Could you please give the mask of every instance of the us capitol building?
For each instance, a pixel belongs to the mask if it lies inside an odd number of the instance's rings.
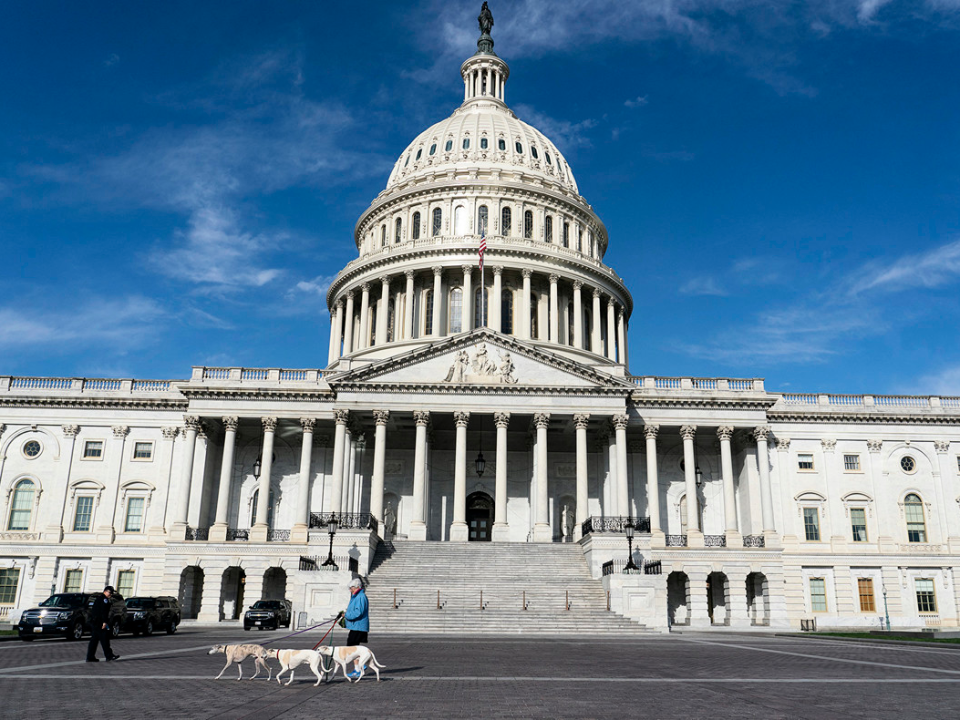
[[[477,52],[462,63],[463,101],[453,114],[423,131],[401,152],[384,188],[358,220],[354,236],[358,256],[339,272],[327,295],[332,330],[324,369],[194,367],[187,380],[0,377],[0,621],[8,622],[55,591],[97,591],[110,582],[125,595],[178,595],[186,617],[203,622],[231,621],[256,598],[287,597],[309,620],[327,618],[344,604],[350,577],[370,574],[372,587],[393,549],[409,557],[456,547],[532,558],[562,549],[575,554],[612,613],[645,629],[770,626],[871,627],[923,628],[957,626],[960,611],[960,397],[768,393],[762,379],[663,377],[630,374],[627,338],[634,303],[624,281],[603,261],[611,240],[601,219],[581,195],[573,171],[552,141],[517,117],[505,103],[509,66],[493,51],[492,18],[484,7]],[[482,274],[477,261],[482,237],[486,244]]]

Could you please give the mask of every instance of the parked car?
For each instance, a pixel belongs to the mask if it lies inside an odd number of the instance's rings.
[[[94,600],[101,595],[97,593],[59,593],[53,595],[36,607],[23,612],[18,623],[18,631],[21,641],[31,641],[38,637],[62,636],[70,640],[79,640],[85,632],[89,632],[89,620]],[[118,635],[126,617],[126,610],[123,597],[115,593],[112,598],[109,624],[114,638]]]
[[[164,629],[167,634],[175,634],[181,621],[181,609],[177,598],[167,596],[159,597],[133,597],[126,600],[127,616],[123,629],[131,632],[135,635],[151,636],[156,630]]]
[[[261,600],[254,603],[244,614],[244,630],[248,631],[254,627],[261,629],[276,629],[281,626],[289,628],[291,624],[292,610],[292,602],[285,600]]]

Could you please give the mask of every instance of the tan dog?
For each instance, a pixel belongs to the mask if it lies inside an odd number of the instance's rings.
[[[294,680],[294,669],[304,663],[309,663],[309,667],[317,678],[316,687],[323,679],[323,674],[321,662],[321,657],[318,651],[310,649],[288,649],[274,651],[281,667],[277,677],[278,684],[283,673],[289,670],[290,676],[286,684],[287,686]]]
[[[345,678],[350,681],[347,671],[347,665],[354,661],[358,661],[360,676],[356,679],[357,683],[362,678],[367,664],[376,673],[377,681],[380,682],[379,669],[386,667],[379,664],[371,650],[365,646],[339,646],[325,647],[321,646],[318,651],[323,655],[328,656],[341,667]],[[335,668],[331,673],[331,678],[335,673]]]
[[[272,669],[263,661],[269,652],[259,644],[238,644],[234,645],[213,645],[207,655],[222,653],[226,655],[226,663],[219,675],[214,679],[219,679],[232,662],[238,664],[238,681],[242,679],[242,662],[251,656],[254,660],[256,672],[250,679],[256,678],[259,674],[261,665],[268,673],[268,682],[272,677]]]

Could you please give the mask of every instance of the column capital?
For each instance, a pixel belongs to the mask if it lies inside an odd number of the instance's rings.
[[[940,440],[935,440],[934,443],[935,451],[939,454],[944,454],[948,453],[950,445],[950,441]]]
[[[417,426],[428,426],[430,422],[430,411],[419,411],[414,411],[413,415]]]
[[[390,412],[387,410],[373,410],[373,414],[375,419],[375,424],[379,426],[383,425],[385,426],[389,420]]]
[[[349,410],[345,409],[336,409],[336,407],[333,411],[336,424],[339,425],[347,425],[349,421]]]
[[[317,418],[307,417],[301,417],[299,420],[301,426],[304,433],[312,433],[314,429],[316,422]]]
[[[867,441],[868,451],[872,453],[880,453],[882,449],[883,441],[879,439],[872,439]]]
[[[776,437],[776,447],[778,451],[783,452],[788,452],[790,448],[790,444],[791,442],[790,438],[782,437]]]
[[[347,300],[352,300],[355,294],[355,289],[351,288],[345,293],[345,298],[346,296]]]
[[[165,439],[173,441],[178,435],[180,431],[179,427],[173,426],[162,427],[162,435]],[[76,426],[71,426],[78,429],[80,429]]]
[[[416,271],[412,270],[409,269],[404,271],[404,274],[408,280],[412,280],[414,278],[415,272]]]
[[[372,285],[368,282],[363,282],[360,287],[361,291],[365,294],[368,294]]]
[[[609,308],[613,308],[617,305],[616,304],[615,298],[611,295],[607,297],[607,304],[609,310]]]
[[[491,269],[494,276],[501,276],[503,271],[503,267],[501,266],[491,266]]]
[[[388,285],[391,283],[392,277],[391,275],[383,275],[380,279],[382,285]]]
[[[511,415],[507,412],[494,412],[494,423],[497,428],[507,428],[509,424]]]
[[[824,452],[834,452],[836,445],[837,440],[828,438],[821,440],[821,444]]]
[[[695,437],[697,426],[695,425],[685,425],[680,428],[680,434],[683,440],[693,440]]]
[[[462,411],[454,412],[454,417],[455,423],[458,428],[467,426],[469,422],[470,416],[469,412]]]
[[[611,417],[611,422],[617,430],[626,430],[627,426],[629,422],[629,416],[626,414],[617,414]]]
[[[556,284],[559,280],[559,275],[554,273],[549,274],[549,281],[551,285]]]
[[[550,418],[551,417],[549,413],[535,413],[533,419],[534,424],[537,429],[545,429],[549,426]]]
[[[766,442],[770,433],[770,426],[762,425],[755,428],[753,432],[753,435],[756,442],[762,441]]]
[[[735,429],[731,426],[721,426],[717,428],[717,436],[721,442],[725,441],[728,442],[731,440]]]
[[[592,289],[592,294],[595,300],[600,298],[602,293],[600,289],[596,287]]]
[[[271,417],[265,417],[261,418],[263,428],[264,432],[275,432],[278,421],[277,417]]]
[[[431,269],[433,273],[434,276],[437,277],[441,276],[443,272],[443,267],[441,266],[433,266]]]
[[[473,267],[472,265],[465,264],[460,267],[465,277],[472,277],[472,273]]]
[[[237,416],[226,416],[222,418],[223,425],[226,431],[231,431],[236,432],[239,424],[239,420]]]
[[[129,426],[123,425],[118,425],[116,426],[112,426],[112,430],[114,437],[119,438],[123,438],[128,435],[130,430]]]
[[[582,289],[584,283],[580,280],[574,280],[573,285],[574,290],[578,292]]]
[[[79,425],[74,424],[72,425],[63,425],[62,428],[63,435],[66,437],[75,437],[78,433],[80,429]],[[0,432],[2,432],[2,427],[0,427]]]
[[[530,278],[532,274],[532,270],[531,270],[527,268],[523,268],[521,271],[522,276],[525,280]]]
[[[576,429],[586,429],[588,426],[590,418],[590,414],[583,413],[573,415],[573,419]]]
[[[644,427],[644,433],[646,438],[656,440],[659,430],[660,425],[656,424],[645,424]]]
[[[186,415],[188,416],[184,416],[184,420],[185,430],[188,431],[192,430],[195,432],[199,432],[200,428],[200,420],[198,416]]]

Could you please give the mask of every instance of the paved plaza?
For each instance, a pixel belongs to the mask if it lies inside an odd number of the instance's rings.
[[[371,644],[386,669],[379,684],[369,676],[355,686],[340,678],[315,688],[312,675],[302,669],[288,688],[263,680],[237,682],[234,668],[215,681],[224,657],[205,654],[211,643],[268,641],[278,633],[227,633],[219,629],[144,638],[120,637],[113,647],[123,658],[115,663],[84,664],[85,644],[55,640],[0,643],[0,718],[100,718],[104,717],[183,718],[595,718],[628,717],[657,718],[903,718],[921,713],[924,718],[956,718],[960,712],[960,650],[926,646],[908,646],[754,635],[680,634],[627,640],[559,638],[520,638],[381,637]],[[320,638],[310,634],[272,646],[309,647]],[[249,662],[244,675],[253,674]]]

